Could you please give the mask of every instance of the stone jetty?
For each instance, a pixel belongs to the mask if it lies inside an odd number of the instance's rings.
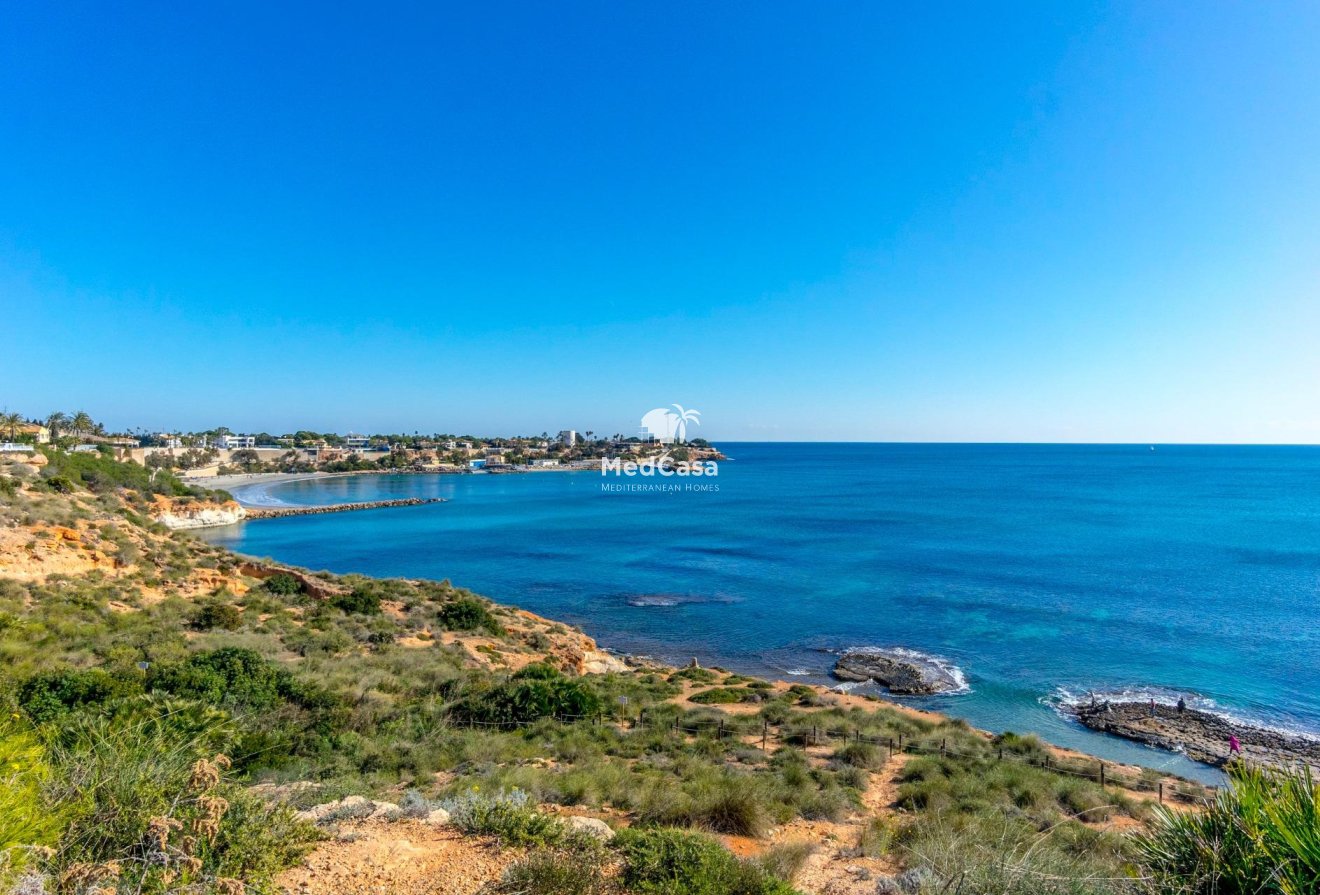
[[[290,516],[310,515],[374,509],[381,508],[424,505],[444,502],[445,498],[413,498],[299,507],[246,507],[246,519],[276,518]]]
[[[1225,765],[1230,757],[1229,736],[1236,736],[1241,745],[1243,757],[1250,761],[1274,765],[1304,764],[1320,769],[1320,740],[1238,722],[1207,711],[1156,704],[1153,713],[1149,702],[1120,702],[1099,701],[1070,707],[1071,713],[1086,727],[1164,749],[1183,752],[1191,759],[1217,767]]]

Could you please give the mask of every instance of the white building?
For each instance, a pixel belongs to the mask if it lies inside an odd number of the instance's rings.
[[[577,442],[578,437],[576,430],[563,430],[558,433],[558,439],[561,444],[570,447],[574,446]]]
[[[250,449],[254,448],[256,440],[254,436],[228,434],[218,436],[215,443],[216,447],[223,450]]]
[[[369,440],[367,436],[350,432],[344,436],[344,447],[351,451],[359,451],[367,447]]]

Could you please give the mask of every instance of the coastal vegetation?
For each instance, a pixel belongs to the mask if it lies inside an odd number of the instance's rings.
[[[1143,774],[1098,771],[1087,757],[1061,753],[1031,736],[987,735],[957,720],[712,669],[604,659],[581,633],[482,598],[450,583],[315,573],[242,558],[148,523],[143,509],[153,500],[212,498],[99,452],[75,455],[52,449],[38,474],[6,475],[0,555],[20,573],[0,576],[0,892],[41,893],[276,892],[280,873],[359,825],[437,817],[460,834],[509,856],[487,891],[511,893],[739,893],[769,895],[826,891],[816,853],[828,852],[831,891],[1092,895],[1316,891],[1315,799],[1309,779],[1243,771],[1209,807],[1191,783],[1178,809],[1161,810]]]

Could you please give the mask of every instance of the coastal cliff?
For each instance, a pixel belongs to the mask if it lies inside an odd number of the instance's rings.
[[[234,524],[248,517],[248,511],[236,501],[212,502],[197,502],[181,503],[161,498],[152,517],[157,522],[172,530],[185,530]]]

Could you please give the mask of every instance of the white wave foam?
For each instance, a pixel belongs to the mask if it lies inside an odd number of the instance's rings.
[[[1181,697],[1189,708],[1210,714],[1237,725],[1320,742],[1320,730],[1298,723],[1227,709],[1210,697],[1190,691],[1154,686],[1134,686],[1103,688],[1081,691],[1062,686],[1056,688],[1054,693],[1040,698],[1039,702],[1052,708],[1063,717],[1071,718],[1070,710],[1080,705],[1088,704],[1094,699],[1100,702],[1149,704],[1152,699],[1158,705],[1173,707]]]
[[[679,605],[681,601],[676,598],[664,597],[656,595],[647,595],[628,598],[627,604],[634,607],[645,608],[668,607],[674,607]]]

